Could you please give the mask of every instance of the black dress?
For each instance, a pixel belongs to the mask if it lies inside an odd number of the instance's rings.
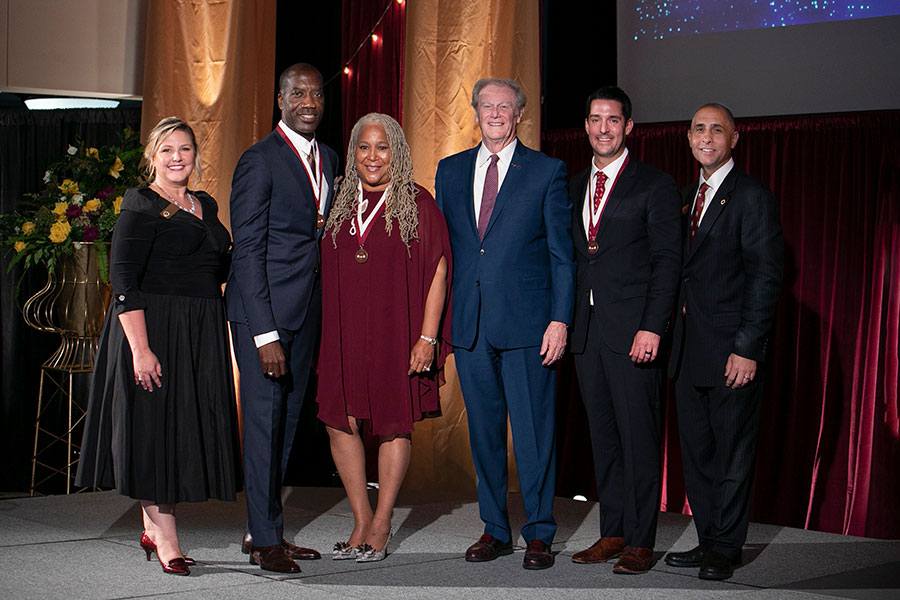
[[[160,504],[216,499],[232,500],[240,489],[240,452],[230,350],[221,286],[227,272],[230,243],[229,233],[218,220],[215,199],[203,192],[192,193],[202,206],[202,220],[183,210],[166,219],[161,213],[170,204],[147,186],[126,191],[112,241],[110,268],[113,298],[100,339],[91,386],[76,486],[115,488],[123,495]],[[118,317],[121,313],[143,308],[150,350],[156,355],[162,367],[161,387],[148,392],[134,383],[131,349]]]

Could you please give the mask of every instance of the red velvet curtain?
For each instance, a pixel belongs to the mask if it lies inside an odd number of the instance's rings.
[[[786,246],[785,282],[778,309],[772,357],[763,408],[752,517],[756,521],[862,536],[900,538],[900,426],[898,422],[898,338],[900,334],[900,111],[738,120],[740,138],[734,154],[737,166],[763,181],[778,196]],[[560,452],[559,495],[594,494],[588,434],[572,362],[563,365],[560,379],[559,424]],[[698,175],[686,141],[687,123],[636,126],[627,144],[635,156],[672,174],[682,187]],[[663,509],[679,512],[686,508],[671,383],[665,401]],[[590,150],[583,129],[545,132],[543,150],[566,161],[571,175],[589,165]]]
[[[378,112],[390,115],[402,123],[404,67],[406,38],[405,19],[406,4],[391,0],[361,2],[349,0],[342,0],[342,63],[348,64],[350,72],[342,74],[342,106],[344,149],[349,139],[350,133],[357,120],[369,112]],[[377,36],[377,40],[372,40],[372,32]]]

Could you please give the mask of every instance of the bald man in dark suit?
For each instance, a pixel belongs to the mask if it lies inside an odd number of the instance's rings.
[[[683,190],[685,239],[681,286],[669,374],[675,379],[679,426],[687,492],[700,544],[687,552],[670,552],[664,561],[674,567],[700,567],[699,578],[721,580],[732,577],[734,566],[740,564],[742,546],[746,538],[763,388],[763,368],[783,275],[783,241],[776,198],[761,182],[737,170],[731,155],[739,137],[731,112],[720,104],[708,104],[696,111],[687,135],[690,147],[701,168],[700,179]]]

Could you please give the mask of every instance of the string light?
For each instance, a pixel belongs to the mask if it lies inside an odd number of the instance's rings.
[[[393,0],[388,0],[384,10],[371,29],[369,33],[362,41],[346,62],[342,70],[344,74],[349,76],[351,73],[350,65],[368,41],[374,44],[380,40],[380,36],[374,32],[380,26],[382,22],[394,3]],[[336,73],[325,82],[325,86],[338,77],[339,73]],[[402,7],[405,2],[402,0],[396,0],[396,3]]]

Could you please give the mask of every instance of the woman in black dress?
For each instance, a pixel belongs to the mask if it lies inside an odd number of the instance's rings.
[[[76,484],[89,487],[115,487],[119,492],[142,502],[144,529],[140,542],[148,561],[155,551],[165,573],[187,575],[193,561],[184,555],[178,540],[175,519],[175,503],[184,501],[233,500],[239,488],[240,460],[232,370],[221,286],[225,278],[231,236],[218,219],[216,201],[205,192],[186,189],[191,172],[200,173],[195,136],[187,122],[168,116],[150,132],[144,154],[152,184],[126,191],[112,241],[110,271],[113,295],[97,353]]]

